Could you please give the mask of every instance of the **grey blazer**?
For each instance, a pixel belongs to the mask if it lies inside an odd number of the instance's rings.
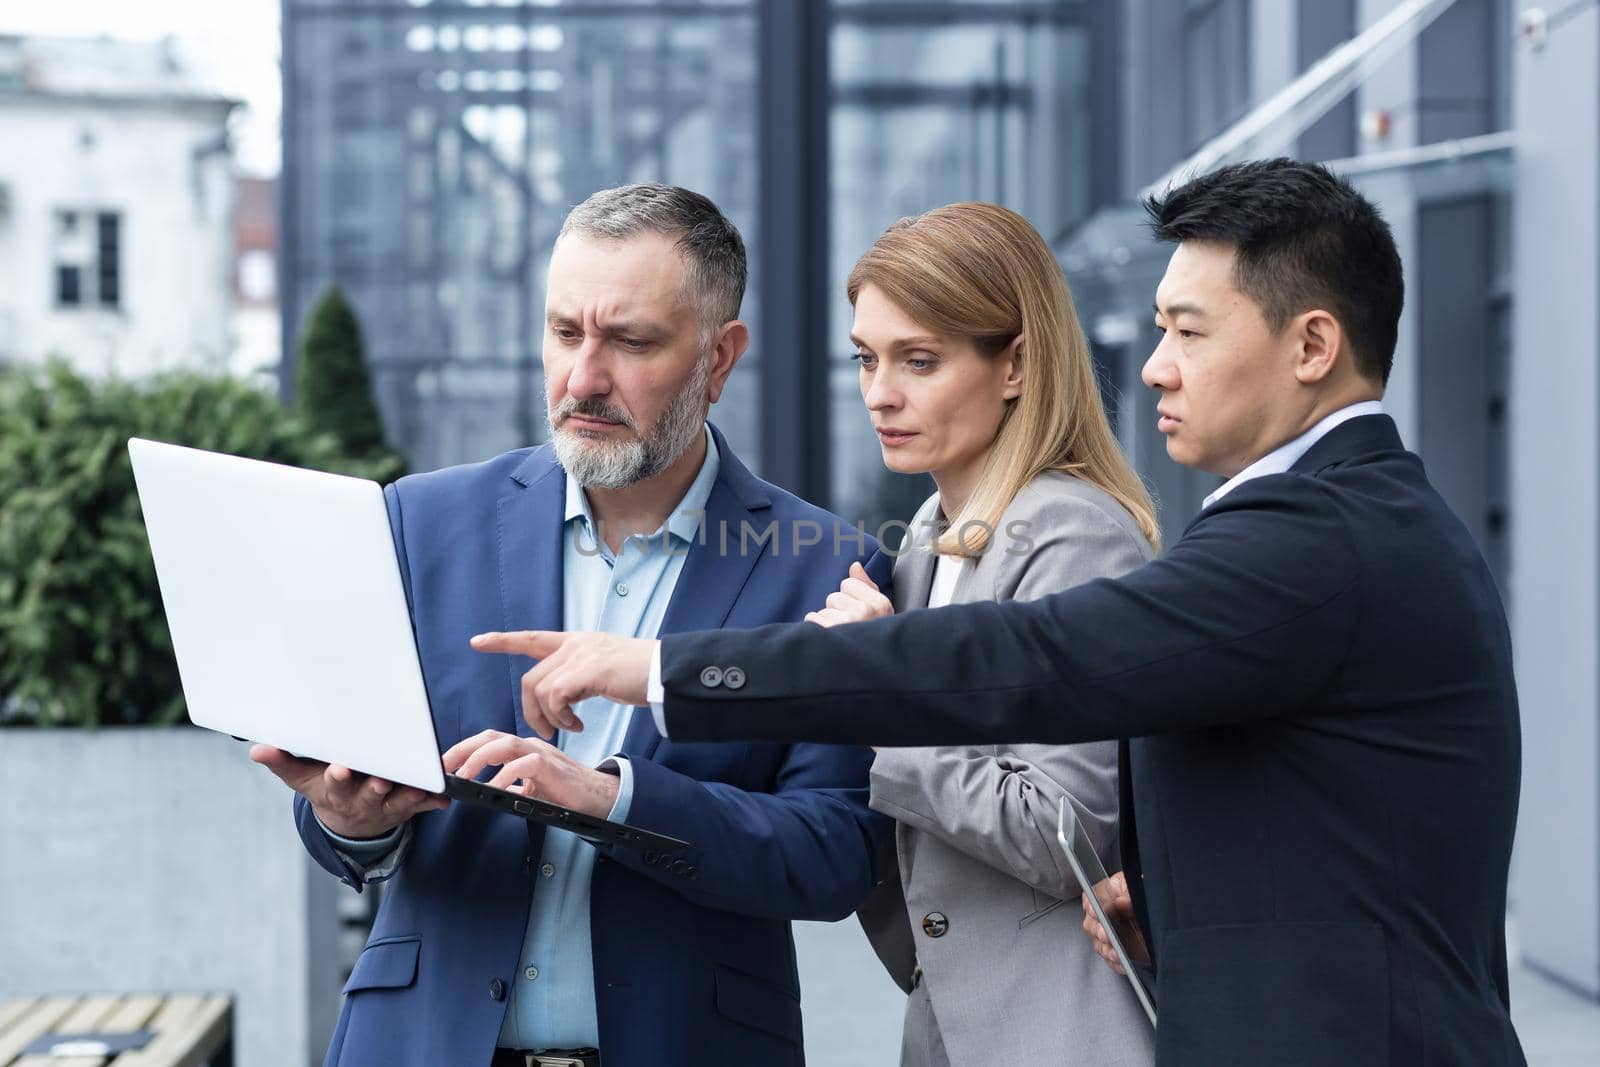
[[[1121,869],[1117,843],[1117,744],[1029,745],[883,749],[871,769],[871,808],[897,819],[891,870],[857,914],[874,948],[896,982],[911,995],[902,1064],[974,1063],[1145,1065],[1153,1063],[1153,1034],[1127,984],[1098,959],[1082,929],[1076,882],[1056,843],[1058,800],[1069,795],[1110,872]],[[1037,598],[1101,577],[1120,575],[1152,557],[1153,551],[1131,516],[1110,495],[1070,475],[1050,471],[1025,486],[1005,513],[988,551],[960,574],[951,602]],[[937,493],[918,511],[907,546],[895,562],[893,599],[897,613],[927,607],[935,563],[932,531],[921,525],[939,515]],[[913,992],[913,967],[921,963],[921,988]]]

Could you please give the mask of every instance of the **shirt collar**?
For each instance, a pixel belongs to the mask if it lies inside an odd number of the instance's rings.
[[[669,515],[662,529],[658,529],[651,537],[661,536],[663,530],[681,542],[690,543],[695,539],[702,521],[706,505],[720,470],[720,455],[714,437],[707,426],[704,431],[707,449],[705,458],[699,471],[682,499]],[[567,475],[564,524],[580,518],[588,531],[594,531],[595,523],[586,494],[572,477]]]
[[[1381,401],[1371,400],[1348,405],[1329,414],[1304,433],[1250,464],[1205,498],[1202,510],[1210,507],[1240,485],[1255,478],[1289,471],[1312,446],[1342,423],[1361,416],[1384,414]]]

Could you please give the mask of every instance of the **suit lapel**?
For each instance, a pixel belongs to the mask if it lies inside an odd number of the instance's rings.
[[[1134,909],[1136,922],[1145,935],[1145,942],[1154,967],[1156,961],[1156,943],[1149,917],[1139,845],[1133,775],[1132,740],[1125,739],[1118,741],[1119,841],[1124,877]]]
[[[981,557],[955,560],[951,563],[960,569],[948,603],[955,604],[963,604],[978,600],[990,600],[994,597],[985,589],[979,588],[980,572],[984,561],[996,557],[998,553],[990,552]],[[993,579],[988,579],[991,585]]]
[[[759,532],[772,501],[763,484],[742,465],[717,429],[711,428],[720,455],[718,475],[707,502],[699,533],[687,554],[659,631],[659,635],[718,629],[725,624],[756,563],[766,548],[739,549],[743,522]],[[630,757],[651,758],[662,740],[649,710],[635,708],[621,752]]]
[[[896,614],[928,606],[937,556],[930,550],[936,536],[922,524],[936,512],[936,502],[923,505],[913,518],[910,530],[894,563],[892,599]]]
[[[565,477],[549,445],[535,451],[512,475],[512,483],[497,504],[498,577],[502,611],[502,628],[506,631],[564,629],[563,524],[565,508]],[[521,677],[535,662],[525,656],[506,656],[511,699],[511,728],[522,737],[533,736],[521,713]]]
[[[936,557],[922,545],[912,545],[909,551],[904,551],[895,562],[892,600],[897,614],[926,607],[929,600]]]

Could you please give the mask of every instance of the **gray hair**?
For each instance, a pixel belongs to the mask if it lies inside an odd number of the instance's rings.
[[[677,238],[675,246],[685,260],[685,296],[700,318],[704,345],[721,325],[738,317],[747,278],[747,260],[743,241],[738,231],[709,198],[684,188],[645,182],[595,192],[570,212],[560,230],[560,238],[572,233],[603,239],[622,240],[646,231]]]

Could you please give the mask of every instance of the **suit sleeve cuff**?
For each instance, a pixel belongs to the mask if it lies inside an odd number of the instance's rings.
[[[664,705],[665,695],[662,679],[662,645],[660,641],[656,641],[653,648],[650,670],[647,683],[647,695],[656,729],[663,738],[669,737],[666,726]]]
[[[630,760],[626,756],[616,755],[601,762],[597,768],[603,771],[613,771],[619,775],[619,787],[617,796],[606,818],[613,822],[626,822],[632,803],[634,788],[634,778]]]
[[[385,880],[393,874],[399,863],[409,842],[410,823],[406,823],[375,839],[356,839],[337,834],[327,828],[312,810],[312,815],[321,831],[327,838],[341,858],[363,874],[363,881],[369,884]]]

